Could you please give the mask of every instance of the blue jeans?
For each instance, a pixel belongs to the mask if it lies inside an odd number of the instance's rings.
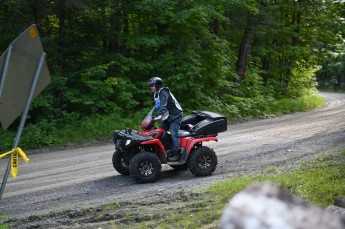
[[[180,149],[180,141],[178,137],[178,133],[180,128],[181,119],[183,118],[178,118],[176,119],[169,123],[170,122],[164,121],[162,122],[161,127],[162,128],[166,131],[167,131],[170,129],[172,141],[173,147],[172,145],[172,150],[177,151],[181,150]]]

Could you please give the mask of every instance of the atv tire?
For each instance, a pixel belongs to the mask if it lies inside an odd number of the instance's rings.
[[[190,156],[190,160],[188,166],[189,171],[194,175],[198,177],[211,175],[215,170],[217,166],[217,157],[214,151],[208,147],[204,146],[201,146],[192,151]]]
[[[113,167],[114,167],[116,171],[123,175],[130,175],[129,169],[129,165],[128,164],[124,159],[124,157],[122,153],[116,150],[113,155],[112,159]]]
[[[148,183],[156,181],[159,178],[161,170],[161,163],[159,159],[156,154],[148,152],[142,152],[144,153],[139,153],[134,156],[131,160],[129,165],[129,169],[130,175],[134,178],[137,183]]]

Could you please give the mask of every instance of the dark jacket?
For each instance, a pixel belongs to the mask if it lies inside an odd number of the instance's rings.
[[[182,109],[180,105],[176,99],[172,94],[168,88],[164,87],[158,90],[158,93],[155,93],[154,96],[157,112],[158,110],[158,116],[162,114],[162,119],[167,121],[170,122],[178,118],[181,118],[183,113],[182,114]]]

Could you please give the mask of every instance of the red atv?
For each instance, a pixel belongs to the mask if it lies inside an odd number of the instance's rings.
[[[167,164],[177,170],[189,169],[190,172],[196,176],[206,176],[211,174],[215,171],[217,164],[217,157],[213,149],[202,145],[203,142],[210,141],[218,141],[217,134],[227,130],[227,122],[226,117],[213,112],[203,111],[193,111],[192,114],[187,116],[182,119],[181,126],[179,133],[181,151],[178,161],[170,162],[166,151],[172,148],[172,142],[170,132],[160,128],[154,128],[154,123],[152,119],[153,108],[141,124],[142,131],[138,131],[127,129],[123,131],[118,130],[114,132],[113,140],[115,145],[115,150],[112,160],[113,165],[117,172],[123,175],[130,175],[139,183],[143,183],[154,182],[159,178],[161,170],[161,164]]]

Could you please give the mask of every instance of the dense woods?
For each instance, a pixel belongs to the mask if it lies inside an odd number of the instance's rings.
[[[317,85],[316,74],[322,86],[330,87],[336,78],[339,83],[345,80],[344,47],[343,35],[344,31],[345,7],[343,1],[314,0],[151,0],[0,0],[0,51],[4,52],[11,41],[29,26],[34,23],[38,26],[52,77],[52,84],[34,101],[28,122],[35,124],[41,122],[61,124],[77,122],[81,117],[116,114],[120,117],[132,114],[152,105],[152,99],[146,83],[151,76],[160,76],[171,89],[186,110],[205,109],[220,111],[229,116],[243,116],[247,113],[255,115],[255,111],[268,112],[273,101],[285,98],[299,98],[314,92]]]

